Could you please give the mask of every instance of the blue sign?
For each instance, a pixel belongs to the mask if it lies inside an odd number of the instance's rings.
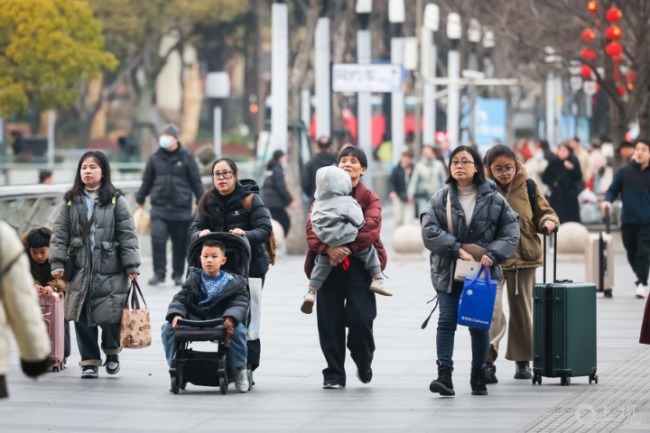
[[[503,99],[487,99],[479,98],[475,101],[473,120],[474,125],[471,128],[472,116],[470,106],[466,104],[463,111],[463,118],[461,122],[461,127],[465,130],[474,131],[474,142],[483,154],[497,141],[506,145],[506,101]],[[462,134],[466,137],[468,135]]]

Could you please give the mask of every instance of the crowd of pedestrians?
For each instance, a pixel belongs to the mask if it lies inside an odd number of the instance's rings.
[[[393,204],[396,225],[420,223],[423,243],[430,253],[431,282],[439,302],[436,351],[437,378],[430,383],[430,391],[445,396],[456,395],[452,379],[454,368],[453,356],[459,299],[464,284],[453,277],[458,261],[475,261],[490,269],[492,277],[499,281],[491,329],[470,328],[472,355],[470,385],[473,395],[487,395],[487,384],[497,383],[496,366],[501,338],[508,332],[505,359],[515,362],[515,379],[530,379],[532,354],[532,292],[536,268],[541,265],[540,233],[551,233],[563,222],[580,221],[580,193],[585,189],[604,189],[609,156],[598,144],[589,153],[577,138],[551,149],[547,142],[520,142],[515,146],[494,145],[483,158],[474,146],[422,146],[420,159],[414,164],[412,149],[405,150],[389,177],[389,194]],[[228,259],[225,245],[206,237],[200,253],[201,269],[194,269],[185,281],[185,265],[189,243],[214,233],[226,233],[246,239],[251,251],[248,277],[261,280],[262,288],[271,262],[267,244],[272,234],[272,218],[279,222],[286,236],[293,225],[286,208],[298,206],[285,180],[286,155],[281,149],[272,153],[261,190],[255,181],[241,178],[237,165],[231,158],[215,156],[203,170],[212,178],[212,186],[204,192],[195,156],[181,143],[177,126],[166,125],[159,138],[160,148],[148,159],[135,203],[142,208],[150,197],[154,277],[148,282],[152,287],[164,282],[166,275],[166,243],[172,237],[172,281],[182,287],[170,305],[162,331],[166,358],[170,365],[177,346],[173,335],[180,318],[208,318],[222,314],[228,335],[237,389],[244,393],[249,389],[248,374],[260,366],[260,338],[246,339],[246,312],[251,305],[244,278],[221,269]],[[139,278],[140,253],[131,210],[123,193],[112,184],[110,163],[102,152],[88,151],[80,158],[72,187],[65,193],[52,233],[45,226],[28,232],[23,240],[27,258],[12,250],[11,234],[0,224],[3,249],[0,259],[2,283],[20,271],[32,276],[27,293],[13,296],[29,318],[6,313],[19,342],[24,372],[39,375],[47,366],[48,345],[35,299],[59,291],[65,298],[65,319],[74,323],[82,378],[97,378],[102,364],[109,375],[120,372],[119,324],[130,281]],[[300,310],[310,314],[315,306],[320,346],[327,366],[322,372],[324,389],[342,389],[347,385],[345,362],[347,346],[359,379],[364,385],[372,381],[375,346],[372,326],[377,314],[375,294],[392,295],[382,280],[388,257],[380,236],[382,224],[382,201],[362,180],[369,166],[365,152],[352,145],[343,145],[336,153],[328,136],[316,141],[318,152],[304,167],[300,186],[307,206],[306,221],[292,221],[305,226],[308,248],[303,269],[310,282]],[[637,278],[634,296],[645,299],[650,265],[650,142],[639,138],[628,156],[630,144],[624,142],[617,150],[622,158],[631,158],[614,175],[601,206],[603,213],[609,212],[613,200],[622,198],[622,235],[628,258]],[[0,359],[0,397],[7,395],[4,377],[6,358]],[[509,317],[503,312],[503,291],[508,297]],[[2,322],[0,344],[7,345]],[[16,330],[15,321],[26,324],[25,329]],[[70,355],[69,330],[65,358]],[[25,291],[20,284],[11,290]]]

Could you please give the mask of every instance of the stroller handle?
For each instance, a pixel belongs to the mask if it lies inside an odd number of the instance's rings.
[[[177,323],[181,326],[185,326],[197,328],[204,328],[215,327],[219,325],[223,324],[223,318],[215,318],[217,319],[203,320],[199,320],[179,319]]]

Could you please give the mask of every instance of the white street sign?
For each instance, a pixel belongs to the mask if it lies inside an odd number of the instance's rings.
[[[400,66],[389,64],[373,64],[369,65],[355,64],[334,64],[332,74],[332,90],[336,92],[354,93],[355,92],[385,93],[402,92],[402,70]]]

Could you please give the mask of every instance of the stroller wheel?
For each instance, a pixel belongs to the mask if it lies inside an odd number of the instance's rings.
[[[177,377],[173,376],[170,378],[171,382],[170,387],[170,391],[175,394],[178,394],[179,390],[179,386],[178,382]]]
[[[220,377],[219,380],[219,384],[220,392],[225,395],[228,391],[228,382],[226,378],[224,377]]]

